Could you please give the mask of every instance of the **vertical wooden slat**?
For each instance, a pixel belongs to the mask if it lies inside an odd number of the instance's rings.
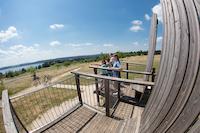
[[[169,30],[170,29],[169,27],[170,25],[167,17],[169,16],[167,8],[165,8],[164,4],[166,3],[163,1],[161,1],[163,13],[164,25],[164,34],[163,43],[162,48],[163,46],[162,56],[161,54],[162,58],[160,65],[160,68],[158,74],[157,82],[156,82],[155,86],[146,106],[144,111],[142,115],[141,125],[140,128],[142,133],[143,129],[145,132],[145,127],[147,128],[146,124],[150,125],[149,124],[148,120],[152,111],[151,111],[153,106],[155,106],[155,104],[154,104],[157,99],[159,94],[161,90],[160,89],[164,80],[165,76],[166,78],[167,65],[165,64],[168,64],[169,49],[170,45],[166,45],[168,42],[169,44],[169,39],[168,39],[170,35]],[[155,107],[154,108],[155,110]]]
[[[199,96],[200,92],[199,88],[200,84],[200,42],[199,19],[199,15],[197,15],[198,7],[195,8],[194,0],[161,0],[161,2],[163,9],[164,26],[165,26],[162,57],[161,61],[161,65],[160,69],[158,73],[157,81],[151,96],[143,114],[142,115],[142,120],[140,128],[140,133],[165,132],[175,132],[179,133],[187,131],[192,123],[200,113],[200,100]]]
[[[156,48],[157,34],[157,27],[158,23],[157,16],[156,14],[153,14],[151,21],[150,37],[149,40],[149,46],[147,58],[146,70],[147,72],[151,72],[153,64],[154,56]],[[147,74],[144,78],[146,82],[149,78],[149,77]]]
[[[186,13],[187,11],[188,16],[190,39],[190,47],[188,65],[186,71],[185,80],[184,78],[183,86],[176,99],[180,99],[178,104],[183,105],[178,109],[182,108],[181,113],[180,111],[179,115],[176,120],[173,124],[169,129],[168,131],[171,132],[173,131],[178,132],[184,132],[191,124],[195,118],[199,115],[200,109],[200,99],[199,95],[200,91],[199,87],[200,85],[200,74],[199,70],[200,64],[200,36],[199,25],[199,21],[196,9],[193,1],[191,0],[183,0],[185,5]]]
[[[200,131],[200,119],[199,119],[193,124],[195,125],[191,125],[193,126],[189,129],[188,128],[188,133],[199,133]]]

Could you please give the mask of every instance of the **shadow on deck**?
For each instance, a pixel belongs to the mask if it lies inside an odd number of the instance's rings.
[[[129,133],[137,132],[139,128],[140,118],[140,116],[143,110],[143,108],[137,107],[133,105],[122,102],[120,102],[117,107],[112,116],[111,117],[107,117],[101,113],[97,113],[86,106],[82,106],[77,109],[72,113],[54,125],[48,129],[44,131],[45,133],[66,132],[72,133],[75,132],[81,132],[85,133],[92,132],[101,132],[114,133],[118,132]]]

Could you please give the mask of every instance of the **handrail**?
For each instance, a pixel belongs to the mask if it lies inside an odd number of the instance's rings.
[[[44,89],[52,86],[63,82],[64,81],[73,77],[74,76],[70,76],[68,77],[64,80],[52,83],[48,84],[49,85],[44,85],[44,84],[37,88],[29,91],[26,91],[22,93],[11,96],[10,97],[11,100],[19,98],[24,96],[27,95],[37,92]]]
[[[94,74],[87,73],[75,71],[70,72],[77,75],[79,75],[91,77],[102,79],[107,79],[108,80],[121,82],[134,84],[146,86],[153,86],[156,84],[153,82],[146,81],[132,80],[119,78],[113,77],[105,76]]]
[[[8,94],[8,90],[4,90],[2,93],[2,103],[3,117],[5,129],[7,133],[18,133],[14,120],[12,114],[10,106],[10,103]]]
[[[108,70],[112,70],[121,72],[132,73],[146,75],[153,75],[152,72],[148,72],[140,71],[131,70],[117,69],[111,68],[98,66],[96,65],[91,65],[88,67],[96,69]]]
[[[146,66],[146,64],[135,62],[122,61],[120,62],[125,63],[138,65],[141,65]]]

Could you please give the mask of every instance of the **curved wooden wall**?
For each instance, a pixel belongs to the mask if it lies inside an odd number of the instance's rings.
[[[153,132],[164,133],[162,132],[181,133],[190,130],[192,124],[196,119],[200,112],[200,73],[199,69],[200,65],[200,31],[199,26],[200,0],[161,0],[163,15],[164,34],[161,63],[156,83],[154,89],[146,107],[143,113],[140,128],[140,133],[149,133]],[[195,132],[200,132],[197,128],[195,128]],[[199,126],[195,124],[196,127]]]

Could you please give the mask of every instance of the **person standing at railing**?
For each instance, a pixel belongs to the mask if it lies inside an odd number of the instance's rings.
[[[120,75],[121,63],[119,59],[118,55],[114,55],[114,57],[113,61],[114,59],[113,66],[112,65],[113,69],[112,73],[113,77],[121,78],[120,77]]]
[[[110,56],[109,64],[110,63],[112,67],[115,60],[114,58],[115,58],[113,53],[110,53],[109,57]]]
[[[112,70],[112,76],[117,78],[121,78],[120,77],[121,63],[119,59],[118,55],[114,55],[114,60]],[[112,92],[113,90],[113,95],[117,95],[118,93],[118,87],[119,83],[114,81],[114,85],[113,83],[114,87],[113,89]]]

